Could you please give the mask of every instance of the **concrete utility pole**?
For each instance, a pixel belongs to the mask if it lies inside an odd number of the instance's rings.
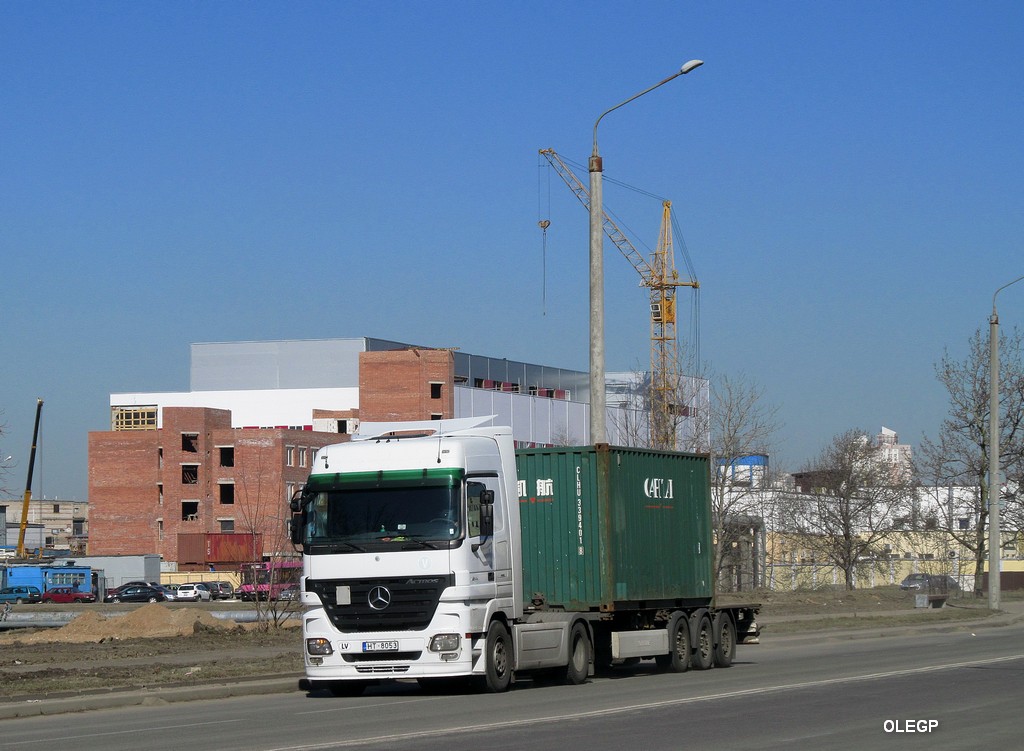
[[[993,610],[1000,610],[1001,583],[1000,579],[1001,567],[1000,513],[999,504],[1000,495],[999,398],[999,358],[998,329],[999,323],[996,305],[996,298],[1000,291],[1024,279],[1023,275],[997,289],[993,296],[992,313],[990,319],[990,409],[989,442],[989,487],[988,491],[989,513],[989,590],[988,594],[989,608]]]
[[[607,442],[605,376],[604,331],[603,218],[602,184],[603,162],[598,150],[598,125],[604,116],[670,81],[695,69],[704,63],[700,60],[691,60],[683,65],[678,72],[603,112],[595,122],[593,130],[593,150],[589,161],[590,183],[590,392],[591,418],[590,442],[594,444]]]

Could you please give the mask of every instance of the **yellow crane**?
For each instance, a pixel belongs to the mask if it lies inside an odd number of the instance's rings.
[[[16,554],[19,559],[25,557],[25,538],[28,520],[28,514],[30,506],[31,490],[40,421],[43,399],[37,399],[37,405],[29,463],[27,480],[23,503]]]
[[[697,279],[681,280],[675,268],[672,232],[671,201],[664,200],[662,207],[662,218],[658,243],[648,262],[605,211],[602,218],[604,232],[641,276],[640,285],[650,289],[651,392],[650,397],[650,441],[653,448],[676,449],[678,418],[686,413],[687,405],[679,403],[684,399],[676,318],[676,290],[680,287],[700,288]],[[553,149],[541,149],[540,153],[589,211],[591,195],[585,186]]]

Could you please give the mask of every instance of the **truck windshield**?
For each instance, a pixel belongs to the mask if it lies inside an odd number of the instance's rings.
[[[338,484],[333,487],[318,489],[306,506],[305,543],[312,548],[327,546],[331,552],[358,551],[381,543],[409,545],[447,547],[447,543],[460,537],[462,524],[459,499],[459,486],[458,482],[430,483],[391,483],[384,481],[369,487],[358,484]]]

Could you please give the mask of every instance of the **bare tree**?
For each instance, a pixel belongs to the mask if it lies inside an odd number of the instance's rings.
[[[705,417],[707,427],[697,426],[693,436],[698,439],[703,435],[710,442],[706,449],[712,460],[711,489],[715,543],[715,579],[721,588],[738,589],[760,585],[759,563],[768,508],[774,497],[774,480],[769,460],[775,435],[779,429],[778,408],[764,399],[764,390],[744,374],[734,377],[722,375],[711,381],[710,409]]]
[[[981,579],[987,558],[986,536],[988,525],[989,493],[988,473],[989,457],[989,403],[990,387],[988,339],[979,328],[969,340],[967,355],[961,360],[954,359],[946,350],[936,368],[936,375],[949,396],[949,411],[934,439],[927,438],[922,441],[918,464],[920,475],[938,487],[964,486],[975,490],[958,504],[940,504],[937,510],[942,516],[942,526],[957,543],[972,554],[974,561],[975,593],[981,593]],[[1000,373],[999,462],[1007,477],[1010,490],[1006,495],[1006,518],[1009,526],[1020,529],[1024,521],[1021,494],[1013,491],[1018,486],[1024,467],[1024,368],[1021,357],[1024,342],[1020,331],[1015,328],[1009,335],[1000,332]]]
[[[286,529],[291,514],[286,501],[281,495],[279,485],[274,480],[273,468],[282,464],[273,438],[263,436],[236,440],[236,483],[238,487],[238,513],[242,520],[243,532],[251,537],[255,560],[250,563],[260,564],[267,558],[271,562],[279,562],[293,549]],[[253,593],[257,622],[260,628],[279,627],[297,605],[296,601],[281,601],[270,595],[279,583],[276,579],[280,574],[279,568],[271,566],[268,572],[268,594],[265,600],[257,592]]]
[[[896,518],[905,515],[912,504],[914,490],[910,472],[894,471],[893,465],[883,460],[880,449],[862,430],[851,430],[834,437],[821,454],[797,476],[803,492],[791,494],[791,514],[801,546],[817,563],[828,563],[843,571],[847,590],[855,589],[857,570],[878,560],[881,547]]]

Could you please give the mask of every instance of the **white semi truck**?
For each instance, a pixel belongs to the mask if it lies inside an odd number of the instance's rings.
[[[585,682],[592,669],[652,658],[666,671],[731,665],[737,643],[757,642],[756,605],[714,607],[708,462],[704,456],[606,446],[515,449],[510,428],[484,426],[492,417],[410,423],[363,423],[353,440],[319,449],[305,489],[292,502],[292,540],[303,550],[303,644],[307,690],[325,688],[337,695],[356,695],[371,683],[387,679],[417,679],[425,685],[472,681],[487,692],[507,690],[515,676],[533,672],[572,683]]]

